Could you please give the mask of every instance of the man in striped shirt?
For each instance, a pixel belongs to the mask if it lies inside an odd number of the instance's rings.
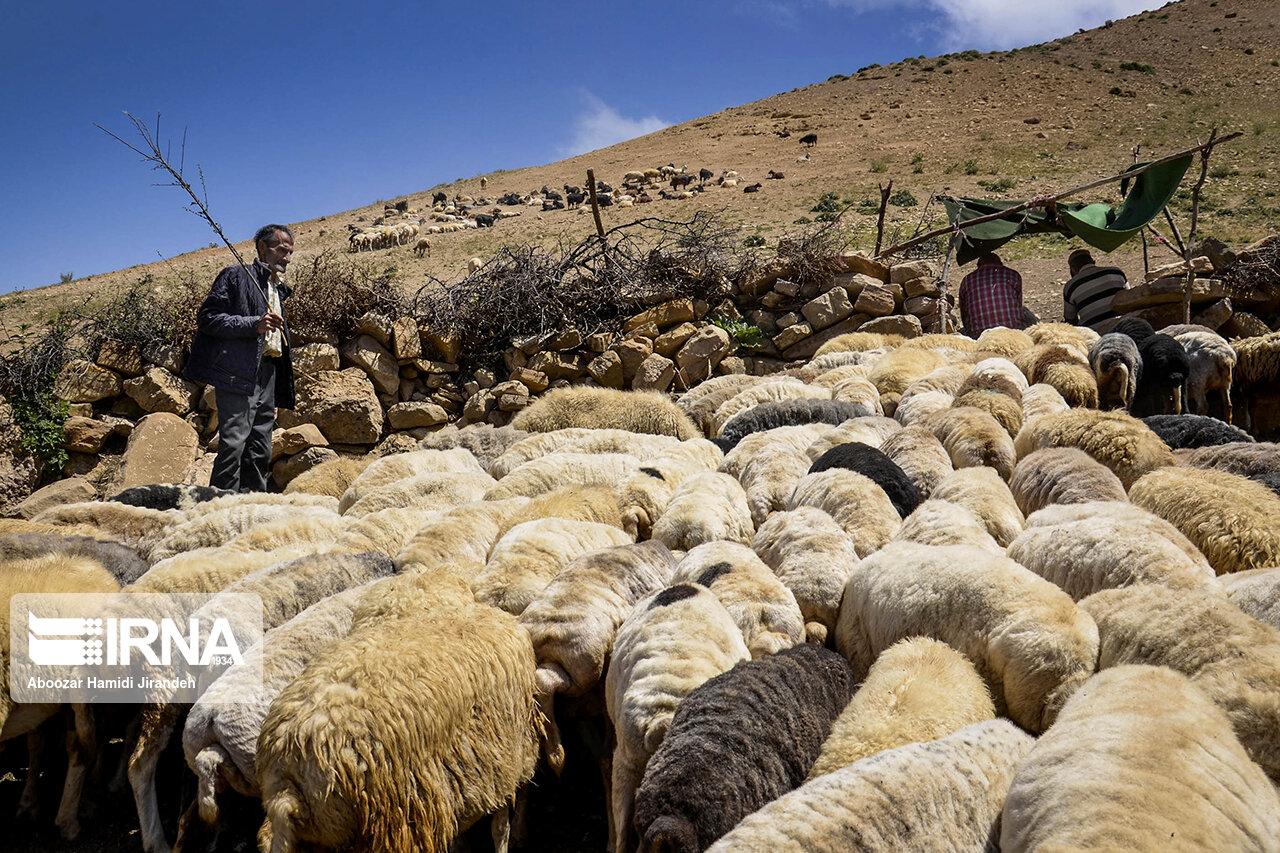
[[[1116,293],[1130,287],[1122,270],[1116,267],[1098,267],[1088,249],[1079,248],[1069,253],[1068,263],[1072,278],[1063,286],[1064,318],[1067,323],[1095,328],[1103,322],[1118,315],[1111,310],[1112,300]]]

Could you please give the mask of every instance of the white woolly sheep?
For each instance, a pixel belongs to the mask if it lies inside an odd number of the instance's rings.
[[[902,342],[901,336],[867,332],[853,332],[838,336],[821,345],[815,353],[815,360],[830,355],[849,353],[859,354],[871,350],[886,347],[895,347]]]
[[[1025,376],[1009,358],[1001,357],[989,357],[981,360],[974,364],[967,379],[982,383],[988,383],[998,379],[1005,379],[1020,392],[1025,392],[1029,386]]]
[[[634,797],[648,760],[662,743],[680,701],[693,689],[750,656],[740,630],[718,598],[707,588],[691,584],[677,584],[640,600],[618,629],[606,676],[606,706],[616,734],[609,799],[612,847],[616,852],[632,849]]]
[[[865,378],[869,375],[870,366],[861,364],[848,364],[837,367],[826,368],[816,371],[809,365],[802,369],[806,373],[796,376],[816,387],[833,388],[845,381],[858,378]],[[804,379],[812,373],[812,378]]]
[[[880,548],[890,540],[900,525],[901,519],[884,490],[868,477],[846,469],[836,468],[808,474],[798,482],[787,509],[809,506],[826,511],[853,540],[859,557],[864,557]]]
[[[865,377],[857,376],[843,379],[830,388],[832,400],[853,403],[864,409],[866,415],[883,416],[884,412],[879,396],[879,392],[873,384]]]
[[[805,641],[804,618],[792,593],[750,547],[735,542],[715,541],[697,546],[684,555],[673,574],[672,583],[695,583],[711,590],[725,607],[741,630],[752,657],[758,658]]]
[[[616,485],[614,493],[623,529],[636,539],[647,539],[651,537],[653,525],[665,510],[677,487],[690,476],[709,470],[700,461],[692,460],[682,455],[664,457],[646,461],[638,471],[629,478]]]
[[[859,558],[852,538],[824,511],[811,507],[801,507],[794,510],[775,513],[757,529],[751,548],[793,594],[804,618],[806,638],[810,643],[825,644],[827,636],[834,630],[843,589]]]
[[[496,480],[477,466],[476,470],[464,472],[426,472],[417,474],[370,491],[347,508],[344,517],[356,518],[389,509],[404,508],[423,510],[440,510],[482,499],[499,485]]]
[[[540,704],[547,721],[546,753],[549,763],[558,774],[563,767],[564,753],[554,715],[554,695],[579,696],[593,688],[601,679],[618,628],[639,599],[669,585],[677,564],[668,549],[657,541],[596,550],[572,560],[520,614],[520,622],[529,632],[538,663],[537,678]]]
[[[1083,685],[1063,709],[1056,724],[1038,740],[1016,772],[1004,804],[999,839],[1001,851],[1121,849],[1175,851],[1238,850],[1275,850],[1280,836],[1280,800],[1264,774],[1247,757],[1224,715],[1185,677],[1162,667],[1124,666],[1104,671]]]
[[[754,408],[761,403],[788,400],[821,399],[831,399],[831,389],[818,386],[812,386],[792,377],[774,376],[741,391],[721,404],[711,418],[712,430],[710,434],[720,435],[725,425],[734,418]]]
[[[1177,464],[1186,467],[1218,470],[1244,477],[1255,478],[1280,472],[1280,443],[1239,441],[1214,446],[1191,449],[1175,455]]]
[[[145,559],[151,559],[151,548],[168,533],[172,525],[181,521],[183,514],[176,510],[154,510],[108,501],[91,501],[81,503],[63,504],[48,508],[31,520],[38,524],[47,524],[66,529],[66,533],[78,533],[82,535],[92,532],[104,534],[121,542],[136,551]]]
[[[946,449],[956,469],[985,466],[992,468],[1006,481],[1011,477],[1016,459],[1013,440],[997,420],[986,412],[971,407],[951,408],[930,416],[920,424],[932,431]]]
[[[1174,525],[1191,540],[1219,574],[1280,564],[1280,497],[1258,481],[1217,470],[1168,467],[1147,474],[1130,487],[1130,500]]]
[[[1019,353],[1035,345],[1035,341],[1025,331],[1003,327],[993,327],[983,331],[977,339],[978,348],[983,351],[999,353],[1006,358],[1010,358]]]
[[[904,391],[913,382],[947,363],[945,356],[931,349],[921,348],[897,348],[876,362],[868,377],[880,392],[884,413],[891,415]]]
[[[1266,568],[1242,571],[1221,576],[1219,581],[1230,600],[1244,612],[1256,619],[1280,630],[1280,568]]]
[[[995,718],[995,709],[986,685],[970,660],[945,644],[922,636],[899,641],[878,656],[859,689],[834,723],[818,757],[807,777],[811,780],[878,753],[912,743],[922,743],[947,736],[966,726]]]
[[[825,431],[804,450],[811,461],[815,461],[825,453],[838,445],[856,442],[862,443],[875,448],[901,429],[901,424],[890,417],[868,415],[848,419],[831,430]]]
[[[1165,666],[1185,674],[1224,711],[1242,745],[1273,781],[1280,781],[1280,740],[1274,735],[1280,728],[1280,631],[1247,615],[1220,592],[1190,589],[1177,590],[1155,585],[1141,585],[1101,591],[1083,600],[1079,606],[1097,622],[1100,639],[1098,670],[1131,663]]]
[[[1099,590],[1147,583],[1176,588],[1219,589],[1212,570],[1203,559],[1195,560],[1158,531],[1133,523],[1132,519],[1114,517],[1102,512],[1065,522],[1051,523],[1052,511],[1048,510],[1028,521],[1028,527],[1010,545],[1007,552],[1010,558],[1061,588],[1077,602]],[[1101,509],[1113,504],[1100,503],[1089,505]]]
[[[836,645],[860,676],[865,674],[880,652],[902,639],[920,634],[945,642],[971,659],[990,687],[997,711],[1033,733],[1046,730],[1071,692],[1094,672],[1098,650],[1098,626],[1063,591],[1007,558],[970,546],[931,546],[895,541],[860,563],[846,586],[836,631]]]
[[[630,544],[631,538],[616,526],[558,518],[545,518],[516,524],[494,546],[487,563],[470,581],[476,600],[518,616],[534,600],[553,578],[573,560],[586,553],[607,547]]]
[[[449,566],[469,577],[483,569],[491,549],[508,526],[508,521],[530,502],[528,498],[518,497],[500,501],[481,501],[456,507],[443,512],[422,524],[396,555],[395,562],[398,572],[414,572]]]
[[[929,545],[969,545],[982,548],[996,554],[1004,554],[1004,549],[993,537],[984,523],[970,508],[951,501],[930,498],[919,505],[905,520],[893,537],[893,541],[903,541]]]
[[[1111,469],[1128,490],[1142,476],[1150,471],[1173,464],[1172,450],[1140,420],[1123,413],[1080,409],[1071,409],[1062,412],[1029,419],[1014,441],[1017,457],[1021,458],[1036,450],[1047,447],[1077,447]]]
[[[940,393],[953,398],[970,373],[970,366],[961,364],[945,364],[911,382],[901,393],[899,406],[915,396],[928,393]]]
[[[1076,326],[1065,323],[1036,323],[1024,330],[1035,345],[1069,345],[1086,354],[1089,348],[1101,336],[1090,327]]]
[[[754,525],[758,527],[775,511],[785,510],[797,483],[807,474],[812,463],[808,455],[784,442],[774,442],[761,448],[751,456],[738,477],[744,489],[748,508]]]
[[[1088,359],[1098,387],[1099,405],[1104,408],[1129,408],[1132,404],[1141,370],[1141,359],[1137,345],[1130,336],[1120,333],[1110,333],[1102,336],[1089,348]]]
[[[1231,389],[1234,368],[1237,360],[1236,351],[1224,338],[1216,333],[1207,331],[1187,331],[1174,336],[1186,352],[1190,367],[1186,385],[1187,402],[1191,412],[1202,415],[1209,415],[1208,394],[1215,391],[1220,401],[1224,420],[1229,423],[1233,420]]]
[[[709,378],[683,394],[677,404],[705,434],[713,434],[714,426],[713,419],[717,408],[732,397],[744,390],[765,381],[764,377],[742,374],[726,374]]]
[[[614,490],[607,486],[591,486],[571,485],[535,496],[508,518],[502,530],[503,535],[517,524],[552,517],[577,521],[599,523],[625,530]]]
[[[339,500],[338,512],[344,514],[363,497],[376,490],[423,473],[485,473],[474,455],[464,448],[452,448],[447,450],[420,450],[403,453],[397,453],[375,459],[352,481]]]
[[[725,455],[719,466],[719,470],[740,479],[747,465],[767,446],[784,446],[788,449],[804,452],[824,435],[834,428],[828,424],[803,424],[800,425],[780,427],[746,436]]]
[[[932,431],[921,425],[912,425],[890,435],[879,445],[879,449],[904,471],[915,485],[922,498],[927,499],[938,483],[954,469],[950,456],[945,448]]]
[[[1079,504],[1055,504],[1038,511],[1027,518],[1025,528],[1066,524],[1102,515],[1123,522],[1128,529],[1146,534],[1153,533],[1165,538],[1185,554],[1195,566],[1208,570],[1209,562],[1192,542],[1173,525],[1145,509],[1128,502],[1091,502]]]
[[[1028,515],[1050,504],[1066,504],[1096,501],[1124,501],[1128,499],[1122,483],[1113,472],[1083,451],[1073,447],[1051,447],[1035,451],[1021,458],[1015,468],[1009,487],[1020,510]]]
[[[538,759],[541,724],[535,697],[535,663],[528,635],[511,616],[489,607],[463,604],[453,593],[444,602],[435,590],[414,586],[394,617],[354,615],[352,633],[320,654],[272,703],[258,742],[258,775],[266,818],[258,838],[263,849],[289,853],[306,841],[331,848],[399,849],[438,853],[448,850],[458,833],[487,814],[494,814],[495,849],[506,849],[507,809],[519,789],[531,779]]]
[[[658,393],[626,391],[583,386],[572,386],[548,392],[515,416],[511,423],[513,427],[531,432],[545,432],[569,427],[614,428],[645,434],[672,435],[680,439],[701,437],[701,433],[689,418],[667,397]]]
[[[637,457],[626,454],[561,453],[557,452],[531,460],[503,477],[485,496],[485,500],[498,500],[518,496],[531,497],[571,485],[612,485],[634,474],[642,465]]]
[[[156,543],[151,552],[152,562],[157,562],[180,553],[206,547],[216,547],[259,525],[281,520],[308,517],[331,519],[336,516],[332,509],[318,506],[297,507],[286,504],[261,504],[247,503],[209,512],[173,527]]]
[[[734,829],[708,848],[708,853],[804,853],[817,850],[892,853],[908,849],[919,853],[986,850],[997,829],[1004,798],[1017,766],[1031,749],[1034,739],[1007,720],[996,719],[970,725],[939,740],[907,745],[883,752],[811,781],[743,819]]]
[[[931,498],[958,504],[966,508],[985,525],[987,530],[1002,548],[1007,547],[1022,531],[1025,519],[1009,489],[993,469],[983,468],[961,468],[944,477],[931,492]]]
[[[1066,402],[1074,407],[1096,408],[1098,401],[1097,381],[1089,365],[1088,349],[1068,344],[1037,345],[1037,346],[1016,356],[1014,362],[1025,374],[1030,384],[1049,384],[1058,390]]]
[[[934,414],[945,411],[953,407],[954,397],[942,391],[924,391],[913,395],[900,401],[895,409],[894,417],[902,426],[911,426],[924,423]]]
[[[473,454],[485,470],[489,470],[493,461],[515,443],[530,434],[510,426],[495,427],[487,423],[467,424],[460,428],[455,424],[450,424],[427,435],[418,442],[419,449],[447,449],[457,447],[465,448]]]
[[[27,558],[11,559],[0,562],[0,599],[6,602],[18,594],[114,593],[119,590],[119,582],[96,560],[64,553],[55,553]],[[43,723],[60,710],[54,703],[14,703],[9,691],[10,681],[11,638],[10,607],[0,608],[0,742],[26,734],[29,748],[26,780],[18,804],[17,815],[30,817],[36,814],[42,739],[36,734]],[[75,839],[80,831],[78,812],[84,784],[97,753],[93,713],[86,703],[73,703],[73,719],[66,731],[67,768],[59,807],[54,821],[64,839]]]
[[[704,472],[687,477],[676,489],[662,514],[652,528],[652,538],[662,542],[673,550],[687,550],[705,542],[724,539],[745,544],[749,543],[754,533],[751,512],[747,504],[747,496],[740,483],[730,475],[718,472]]]
[[[373,460],[370,456],[356,458],[342,457],[324,462],[297,476],[284,487],[284,494],[313,494],[340,498],[350,485]]]
[[[535,433],[514,443],[490,465],[489,472],[498,480],[526,462],[556,452],[593,453],[626,453],[643,459],[662,455],[682,443],[672,436],[639,434],[617,429],[598,429],[568,428],[549,432]],[[699,443],[714,447],[703,439],[697,439]]]
[[[1070,407],[1059,392],[1052,386],[1042,383],[1029,386],[1023,394],[1022,403],[1023,420],[1024,424],[1035,418],[1060,412],[1067,411]]]
[[[333,542],[332,550],[344,553],[360,553],[374,551],[393,558],[422,525],[439,514],[439,509],[414,506],[410,507],[393,507],[350,518],[347,528],[341,532]]]

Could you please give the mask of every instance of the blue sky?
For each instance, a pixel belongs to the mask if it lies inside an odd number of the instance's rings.
[[[203,166],[211,209],[232,240],[246,239],[264,221],[302,221],[481,173],[546,163],[870,65],[969,48],[1001,49],[1044,41],[1162,4],[1148,0],[692,0],[688,2],[399,2],[138,2],[52,2],[8,4],[0,47],[0,293],[54,283],[66,272],[82,277],[182,254],[216,239],[206,224],[181,208],[186,198],[175,188],[151,186],[160,178],[93,123],[132,139],[125,109],[152,124],[161,113],[160,133],[177,151],[185,130],[188,178]]]

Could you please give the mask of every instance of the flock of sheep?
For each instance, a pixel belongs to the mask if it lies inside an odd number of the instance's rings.
[[[144,850],[169,850],[156,801],[156,763],[175,731],[197,790],[178,827],[178,845],[191,849],[219,820],[227,790],[262,801],[261,850],[447,851],[465,829],[489,817],[496,850],[503,850],[538,763],[600,762],[612,851],[1280,850],[1280,448],[1203,414],[1135,414],[1096,408],[1109,382],[1131,406],[1141,346],[1057,323],[966,337],[850,334],[829,341],[810,362],[770,376],[716,375],[674,400],[664,395],[573,386],[550,391],[504,426],[448,426],[403,454],[328,462],[296,478],[282,494],[220,495],[205,487],[158,485],[0,525],[0,584],[7,591],[256,592],[263,600],[262,684],[244,683],[233,669],[189,707],[156,692],[131,728],[126,773],[137,803]],[[76,835],[78,801],[96,745],[118,733],[96,730],[92,708],[74,705],[60,830]],[[564,726],[591,726],[600,703],[614,744],[595,755],[565,748]],[[6,738],[34,730],[57,707],[15,705],[1,692],[0,725]],[[1151,354],[1145,369],[1153,408],[1178,388]],[[1184,346],[1194,403],[1212,386],[1192,365],[1224,354]],[[21,807],[36,808],[34,775]]]

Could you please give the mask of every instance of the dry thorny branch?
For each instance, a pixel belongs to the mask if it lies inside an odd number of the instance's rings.
[[[744,275],[755,259],[734,249],[735,228],[723,226],[715,216],[704,212],[687,221],[645,218],[612,228],[601,237],[595,233],[576,245],[550,252],[528,245],[504,246],[489,263],[457,284],[448,285],[433,279],[417,291],[412,312],[430,328],[461,336],[462,351],[477,361],[493,355],[515,340],[555,335],[573,327],[584,337],[618,329],[624,320],[643,308],[674,298],[710,299],[727,293],[731,281]]]

